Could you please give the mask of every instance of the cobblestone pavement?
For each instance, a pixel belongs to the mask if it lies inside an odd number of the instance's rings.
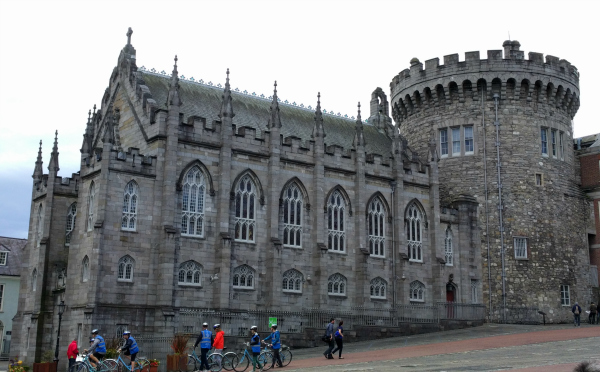
[[[321,355],[327,347],[293,350],[293,361],[284,371],[322,371],[325,365],[328,372],[381,371],[496,371],[517,370],[521,372],[570,372],[576,364],[583,360],[600,360],[600,326],[583,325],[579,329],[569,325],[532,326],[528,325],[495,325],[487,324],[483,326],[460,330],[360,342],[344,345],[344,359],[327,360]]]

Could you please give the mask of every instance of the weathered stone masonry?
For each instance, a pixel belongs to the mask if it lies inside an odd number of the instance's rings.
[[[484,277],[491,276],[484,283],[484,293],[492,317],[501,318],[503,308],[501,248],[499,227],[498,170],[500,168],[506,273],[506,307],[512,310],[525,307],[538,308],[547,313],[550,321],[565,321],[571,318],[570,307],[575,301],[586,304],[590,302],[588,242],[586,228],[589,218],[589,202],[581,190],[572,149],[572,119],[579,106],[579,74],[575,67],[565,60],[547,55],[545,64],[541,53],[530,53],[527,61],[517,41],[505,41],[503,50],[489,50],[486,59],[480,59],[479,52],[467,52],[462,63],[457,54],[445,56],[443,66],[437,58],[426,61],[425,66],[416,59],[411,60],[411,67],[401,72],[391,82],[392,114],[402,133],[421,155],[427,151],[425,143],[434,138],[441,157],[439,164],[440,197],[443,205],[450,203],[458,196],[465,193],[475,196],[479,204],[478,225],[480,230]],[[517,259],[513,243],[516,236],[527,239],[527,257]],[[561,288],[564,284],[570,287],[570,302],[561,303]],[[466,151],[468,133],[472,130],[472,151]],[[496,143],[499,147],[501,168],[496,167]],[[547,137],[546,148],[542,149],[542,130]],[[458,147],[454,152],[453,133],[457,133]],[[496,119],[499,125],[499,142],[496,141]],[[494,96],[499,97],[497,118]],[[486,236],[486,214],[488,219],[489,237]],[[485,187],[486,172],[488,193],[486,198]],[[487,256],[488,240],[490,253],[489,262]]]
[[[15,325],[15,349],[25,361],[39,360],[42,351],[52,349],[58,320],[53,308],[63,299],[68,306],[61,331],[63,340],[88,334],[92,328],[99,328],[110,337],[126,326],[139,334],[169,336],[187,326],[178,315],[180,308],[293,310],[310,307],[345,310],[356,306],[381,307],[412,303],[436,304],[449,298],[459,303],[483,302],[482,275],[477,207],[476,194],[467,192],[447,203],[442,203],[438,175],[446,171],[438,165],[438,153],[427,137],[418,146],[429,146],[427,155],[419,156],[392,124],[386,95],[379,87],[371,95],[369,120],[363,122],[359,111],[357,120],[323,114],[318,97],[316,109],[280,104],[276,92],[267,99],[231,90],[228,73],[224,88],[180,79],[176,64],[171,75],[154,73],[137,67],[136,52],[128,39],[110,79],[99,109],[89,113],[81,150],[81,170],[69,179],[58,177],[58,149],[56,138],[48,174],[43,174],[41,148],[34,174],[29,237],[24,277]],[[184,213],[192,202],[186,183],[191,171],[202,175],[202,235],[182,234]],[[286,246],[284,234],[285,192],[293,184],[301,195],[300,234],[302,243],[296,247]],[[254,194],[252,213],[253,239],[236,238],[244,217],[239,212],[240,185],[248,185]],[[124,195],[130,184],[135,193],[135,224],[130,228],[122,222],[133,202]],[[301,290],[284,290],[283,274],[291,270],[301,278]],[[68,247],[65,243],[68,208],[77,202],[76,219]],[[380,205],[377,233],[369,229],[369,208],[376,199]],[[371,252],[369,236],[385,241],[379,255]],[[194,274],[179,276],[185,262],[200,274],[196,283]],[[67,268],[66,285],[57,285],[56,271]],[[370,293],[373,282],[385,285],[385,295]],[[335,250],[333,240],[341,230],[344,249]],[[334,199],[343,207],[335,224],[333,219]],[[252,284],[241,278],[241,268],[252,274]],[[452,239],[452,251],[447,253],[448,239]],[[393,199],[390,183],[396,184]],[[409,237],[414,250],[408,251]]]

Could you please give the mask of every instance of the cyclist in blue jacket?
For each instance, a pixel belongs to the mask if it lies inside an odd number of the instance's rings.
[[[280,337],[280,333],[277,329],[277,324],[273,324],[271,328],[272,333],[262,341],[272,340],[270,346],[272,347],[274,355],[273,360],[271,367],[273,369],[276,360],[279,368],[283,366],[280,356],[280,350],[281,346]]]
[[[200,371],[205,371],[203,370],[209,371],[210,369],[207,358],[207,355],[211,348],[213,343],[212,332],[208,330],[208,323],[204,322],[203,325],[203,329],[195,343],[194,348],[196,348],[198,344],[200,344],[201,350],[201,358]]]
[[[138,351],[139,353],[139,348],[135,339],[131,335],[131,331],[123,331],[123,337],[126,341],[125,345],[117,350],[118,352],[123,351],[125,355],[129,356],[131,361],[131,371],[133,372],[135,369],[135,361]]]
[[[96,363],[100,360],[104,359],[106,352],[106,346],[103,337],[99,335],[98,329],[94,329],[92,332],[93,340],[92,344],[90,345],[89,354],[90,363],[94,369],[96,367]],[[83,352],[88,352],[87,348]]]
[[[251,329],[252,335],[250,343],[249,343],[251,347],[252,351],[252,355],[253,371],[251,372],[255,372],[257,367],[259,371],[262,370],[262,366],[260,364],[258,360],[258,356],[259,356],[261,351],[260,342],[260,337],[257,331],[258,331],[258,327],[256,326],[252,326]]]

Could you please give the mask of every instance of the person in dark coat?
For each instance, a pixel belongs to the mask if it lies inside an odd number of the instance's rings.
[[[580,327],[580,318],[582,310],[582,309],[578,304],[578,302],[576,302],[574,306],[572,308],[572,312],[574,315],[574,326],[576,327]]]

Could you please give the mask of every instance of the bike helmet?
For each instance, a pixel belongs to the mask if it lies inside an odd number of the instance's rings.
[[[91,333],[92,334],[98,334],[98,332],[99,334],[98,329],[93,329]]]
[[[204,327],[208,327],[208,323],[205,322],[201,325]]]
[[[213,329],[220,328],[221,325],[217,323],[218,324],[214,324]]]
[[[277,329],[277,324],[273,324],[271,327],[271,328],[276,329]]]
[[[131,333],[131,332],[126,330],[126,331],[123,332],[123,335],[130,335]]]
[[[88,341],[91,343],[92,343],[96,340],[93,338],[92,338]]]
[[[256,331],[258,330],[258,327],[256,326],[251,326],[251,328],[249,329]]]

